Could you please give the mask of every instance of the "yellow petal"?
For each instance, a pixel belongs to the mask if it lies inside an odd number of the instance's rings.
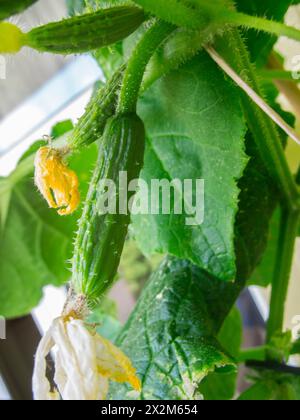
[[[17,53],[22,48],[24,44],[25,36],[20,29],[16,26],[8,22],[0,22],[0,53]]]
[[[60,152],[49,147],[41,147],[37,153],[35,161],[35,182],[39,190],[48,203],[49,207],[58,209],[58,215],[68,215],[73,213],[77,208],[80,202],[79,185],[78,178],[75,172],[69,169],[62,160],[62,156]]]
[[[136,376],[136,371],[132,365],[131,361],[129,359],[121,350],[116,347],[109,341],[98,335],[96,335],[97,345],[97,353],[98,371],[100,374],[120,383],[127,382],[131,384],[133,388],[137,391],[141,391],[141,384],[140,379]]]

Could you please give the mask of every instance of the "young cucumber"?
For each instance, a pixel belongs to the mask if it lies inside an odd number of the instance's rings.
[[[21,12],[30,6],[38,0],[0,0],[0,20],[3,20],[13,15]]]
[[[130,220],[130,215],[128,211],[120,211],[120,204],[121,200],[119,186],[120,172],[127,172],[127,183],[138,178],[142,167],[145,147],[145,132],[143,123],[135,113],[112,117],[108,122],[99,148],[99,159],[94,172],[88,195],[79,224],[79,229],[75,243],[75,248],[73,260],[73,276],[72,281],[75,291],[86,296],[90,302],[100,297],[102,293],[106,291],[112,283],[116,275]],[[116,211],[105,214],[100,205],[108,194],[103,186],[103,180],[112,180],[117,191],[114,197],[116,204]],[[134,193],[128,193],[128,203]]]
[[[107,83],[96,91],[88,105],[84,114],[79,120],[68,140],[68,146],[73,152],[100,139],[103,134],[107,120],[115,114],[119,90],[123,75],[125,66],[121,66]]]
[[[121,6],[100,10],[93,13],[73,17],[59,22],[51,23],[35,28],[26,34],[26,44],[35,49],[41,51],[61,54],[80,53],[93,50],[113,44],[127,37],[139,27],[146,18],[142,9],[136,7],[126,6]]]

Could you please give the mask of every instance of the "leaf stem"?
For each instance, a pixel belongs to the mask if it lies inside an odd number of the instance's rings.
[[[243,95],[242,98],[245,114],[249,128],[252,132],[261,157],[270,174],[278,185],[282,193],[286,205],[292,210],[300,208],[299,197],[299,189],[291,172],[284,152],[279,134],[276,126],[270,118],[258,107],[253,102],[248,95]],[[224,50],[225,56],[230,59],[238,73],[242,74],[248,85],[262,98],[261,87],[256,74],[256,68],[252,65],[248,51],[237,28],[232,28],[220,41],[220,47]]]
[[[119,98],[117,113],[122,113],[135,112],[143,78],[147,65],[155,51],[162,43],[175,29],[173,25],[157,20],[156,20],[141,39],[135,48],[128,62],[127,68],[125,72]]]
[[[225,71],[228,76],[234,80],[237,85],[263,110],[280,128],[286,132],[286,134],[298,144],[300,145],[300,139],[298,135],[293,128],[288,125],[279,114],[268,105],[265,100],[256,93],[224,60],[212,47],[207,47],[206,49],[209,54],[214,61]]]
[[[224,20],[227,23],[233,24],[237,26],[243,26],[248,28],[260,30],[269,33],[279,36],[285,36],[295,40],[300,41],[300,31],[297,29],[286,25],[282,23],[269,20],[259,17],[248,15],[243,13],[233,12],[227,11],[229,12],[224,13]]]
[[[250,348],[243,350],[241,350],[238,358],[238,362],[240,363],[244,363],[251,360],[252,361],[257,361],[262,362],[266,360],[267,350],[268,352],[268,346],[260,346],[262,347]]]
[[[272,291],[270,309],[270,313],[267,330],[267,338],[269,343],[275,333],[282,331],[285,311],[285,304],[287,296],[292,264],[293,263],[295,242],[297,237],[300,218],[300,210],[292,211],[284,209],[283,208],[281,216],[281,224],[276,263],[272,287]]]
[[[293,82],[295,85],[299,83],[299,81],[294,79],[292,73],[292,72],[284,70],[277,69],[260,69],[262,70],[258,70],[258,73],[259,77],[267,81],[271,81],[276,80]]]
[[[272,362],[265,361],[267,362],[261,361],[247,361],[246,366],[253,369],[266,370],[282,373],[285,373],[297,376],[300,376],[300,368],[295,367],[282,364],[279,364],[275,362],[270,361]]]

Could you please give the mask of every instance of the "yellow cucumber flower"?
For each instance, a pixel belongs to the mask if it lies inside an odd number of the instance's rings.
[[[0,22],[0,53],[18,53],[25,44],[26,34],[23,33],[17,26],[12,24],[8,22]]]
[[[128,382],[137,391],[141,391],[141,383],[129,359],[117,348],[113,344],[96,333],[90,331],[82,320],[69,317],[61,317],[54,321],[51,328],[42,340],[37,351],[33,380],[33,392],[36,400],[104,400],[107,396],[110,379],[121,383]],[[54,381],[58,389],[51,391],[50,384],[46,376],[47,365],[45,357],[54,349],[55,372]]]
[[[50,147],[41,147],[36,155],[35,162],[35,182],[39,190],[48,203],[51,208],[58,209],[58,215],[68,215],[74,212],[77,208],[80,202],[79,185],[78,178],[75,172],[69,169],[63,161],[62,154],[61,152]]]

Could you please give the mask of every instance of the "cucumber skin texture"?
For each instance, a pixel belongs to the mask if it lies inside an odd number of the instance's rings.
[[[0,20],[3,20],[11,16],[21,12],[36,2],[38,0],[0,0]]]
[[[145,145],[145,133],[144,124],[136,114],[128,114],[112,117],[107,123],[99,149],[99,158],[92,179],[87,198],[79,224],[79,229],[77,235],[73,260],[73,270],[72,285],[77,293],[85,295],[90,303],[97,300],[112,284],[116,276],[130,221],[130,214],[119,214],[119,201],[118,188],[120,171],[127,171],[128,183],[134,179],[138,179],[143,165]],[[103,193],[100,189],[100,182],[104,179],[109,179],[114,181],[117,188],[117,214],[99,214],[98,205]],[[128,202],[134,194],[128,193]]]
[[[101,86],[94,95],[89,103],[83,116],[80,118],[68,140],[68,146],[74,151],[78,150],[98,140],[102,137],[106,124],[107,120],[112,117],[115,113],[118,97],[119,88],[121,84],[125,66],[122,66],[102,88]]]
[[[145,16],[143,10],[137,7],[125,6],[99,10],[93,13],[77,16],[57,22],[51,23],[35,28],[26,34],[26,42],[28,46],[42,52],[48,52],[60,54],[81,53],[93,50],[113,44],[125,38],[135,31],[145,20]]]

